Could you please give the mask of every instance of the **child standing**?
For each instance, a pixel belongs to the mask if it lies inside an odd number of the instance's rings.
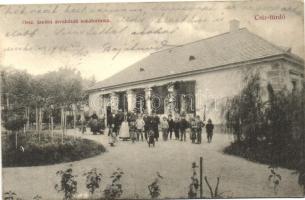
[[[211,119],[208,119],[208,122],[206,126],[207,138],[209,144],[212,140],[213,134],[213,132],[214,126]]]
[[[178,140],[179,140],[179,131],[180,127],[179,129],[180,121],[178,116],[176,116],[174,121],[174,125],[175,139]]]
[[[149,141],[148,140],[148,135],[149,129],[151,125],[150,124],[150,117],[146,114],[145,113],[143,118],[144,122],[144,132],[145,140]]]
[[[163,119],[160,124],[162,132],[163,140],[163,141],[167,141],[168,137],[168,129],[169,127],[168,122],[166,117],[164,115]]]
[[[148,132],[148,140],[147,140],[148,142],[149,148],[151,144],[154,146],[155,146],[155,139],[154,132],[151,128]]]
[[[160,120],[156,113],[154,111],[152,115],[150,118],[150,125],[152,129],[154,132],[154,136],[156,140],[157,141],[158,141],[159,135],[159,130],[158,125],[159,127]]]
[[[109,142],[110,146],[114,146],[114,145],[117,141],[116,134],[117,133],[113,131],[114,124],[110,125],[112,126],[109,130],[109,135],[108,133],[109,138]]]
[[[143,142],[143,134],[145,123],[141,115],[139,113],[138,119],[136,121],[136,127],[137,137],[137,141],[139,141],[141,135],[141,139]]]
[[[200,116],[197,116],[196,118],[197,128],[198,126],[197,135],[197,144],[201,144],[202,138],[201,140],[202,136],[202,129],[205,125],[203,121],[201,119],[200,121]]]
[[[130,138],[132,142],[133,143],[134,143],[137,137],[136,136],[136,126],[134,121],[131,121],[129,124],[129,128]]]
[[[168,126],[168,133],[171,140],[172,138],[172,134],[174,131],[174,119],[173,121],[172,116],[173,115],[169,114],[168,119],[168,124],[169,128]]]
[[[192,118],[191,121],[191,133],[190,138],[193,144],[194,143],[195,143],[197,131],[198,129],[197,122],[196,124],[195,118]]]

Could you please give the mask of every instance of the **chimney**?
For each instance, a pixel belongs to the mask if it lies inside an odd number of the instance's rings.
[[[232,20],[229,22],[230,26],[230,31],[229,29],[230,33],[232,33],[238,31],[239,29],[240,22],[239,21],[234,19],[235,20]]]

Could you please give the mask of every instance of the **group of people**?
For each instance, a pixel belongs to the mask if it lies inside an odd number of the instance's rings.
[[[159,117],[155,112],[151,115],[129,112],[125,113],[120,110],[114,113],[110,113],[107,117],[107,126],[109,129],[108,136],[110,136],[110,143],[112,146],[116,142],[118,137],[124,140],[130,139],[133,143],[136,141],[147,141],[149,146],[151,145],[155,146],[155,141],[159,141],[159,130],[162,134],[162,139],[166,141],[175,137],[175,140],[186,141],[186,130],[190,127],[190,140],[194,143],[200,144],[202,141],[202,136],[203,128],[206,128],[207,137],[207,141],[210,143],[212,140],[214,126],[210,118],[206,124],[201,120],[199,116],[194,117],[187,121],[185,114],[172,116],[170,113],[167,117],[163,116],[161,121]]]

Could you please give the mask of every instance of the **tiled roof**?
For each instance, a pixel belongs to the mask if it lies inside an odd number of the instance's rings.
[[[175,74],[215,67],[231,64],[278,55],[286,54],[289,55],[290,53],[281,48],[250,32],[245,28],[243,28],[233,32],[229,32],[201,40],[167,49],[153,53],[141,60],[119,72],[111,77],[97,83],[87,90],[92,90],[109,87],[117,85],[157,78],[164,77]]]

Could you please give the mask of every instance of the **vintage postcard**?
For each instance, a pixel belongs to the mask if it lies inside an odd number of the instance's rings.
[[[0,46],[2,198],[6,200],[17,199],[45,199],[49,200],[92,199],[155,199],[305,197],[305,122],[304,7],[303,0],[253,0],[248,1],[212,1],[101,3],[6,5],[0,5]]]

